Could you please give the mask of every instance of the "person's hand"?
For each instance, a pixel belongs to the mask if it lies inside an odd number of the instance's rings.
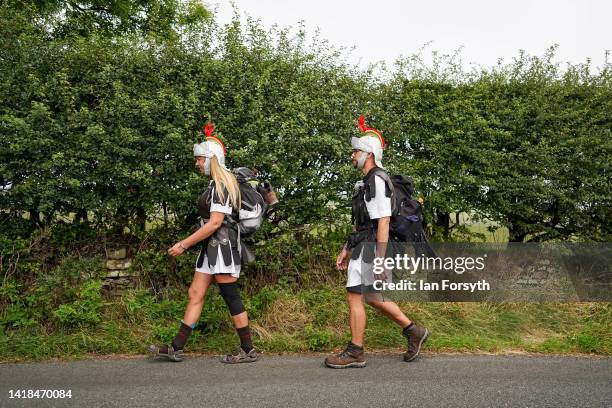
[[[347,261],[347,260],[349,253],[347,249],[345,248],[344,247],[337,257],[336,262],[336,266],[338,270],[346,270],[348,266]]]
[[[377,260],[381,260],[382,261],[377,263],[375,259],[375,265],[378,264],[381,266],[378,268],[374,268],[375,272],[374,273],[374,278],[375,280],[379,280],[383,282],[386,282],[389,275],[389,271],[385,265],[384,262],[384,258],[377,258]],[[378,272],[375,271],[378,270]]]
[[[181,241],[175,244],[175,245],[168,249],[168,254],[171,256],[175,257],[181,255],[186,249],[186,248]]]
[[[374,276],[374,280],[379,280],[382,282],[386,282],[388,277],[388,275],[386,271],[383,271],[383,272],[376,274],[375,272]]]

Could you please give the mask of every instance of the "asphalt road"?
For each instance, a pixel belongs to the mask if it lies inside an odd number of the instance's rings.
[[[211,357],[188,357],[181,363],[155,361],[148,358],[17,364],[0,364],[0,407],[7,407],[190,407],[490,407],[612,407],[612,358],[602,358],[522,356],[426,355],[413,363],[404,363],[398,355],[371,355],[366,368],[331,370],[322,365],[323,356],[265,356],[257,363],[228,366]],[[42,389],[71,390],[72,399],[10,399],[9,390]]]

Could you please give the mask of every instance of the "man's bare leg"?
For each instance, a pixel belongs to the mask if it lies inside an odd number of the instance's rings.
[[[368,304],[373,307],[387,316],[400,326],[402,327],[402,329],[407,327],[411,324],[411,320],[404,314],[396,303],[391,301],[386,301],[370,299],[366,298]]]
[[[429,335],[429,332],[427,328],[416,326],[401,310],[397,304],[391,301],[383,301],[376,295],[372,295],[369,299],[366,297],[368,304],[380,311],[402,327],[402,334],[407,340],[408,349],[404,355],[404,361],[409,362],[415,360],[419,353],[422,345],[427,339]]]
[[[365,367],[366,363],[363,350],[365,326],[366,322],[366,315],[361,293],[356,293],[347,291],[347,301],[349,308],[349,320],[351,331],[351,341],[347,346],[344,351],[338,354],[330,356],[325,359],[326,366],[332,368]]]
[[[366,321],[366,314],[362,299],[362,295],[357,293],[347,292],[347,301],[349,308],[349,319],[351,331],[351,339],[352,343],[358,346],[363,346],[364,342],[364,336]]]

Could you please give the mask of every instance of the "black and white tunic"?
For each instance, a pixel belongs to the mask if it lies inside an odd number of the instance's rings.
[[[220,212],[225,214],[226,219],[222,225],[208,238],[204,241],[196,265],[196,271],[201,273],[212,274],[230,274],[238,279],[241,270],[240,253],[240,245],[239,238],[234,228],[228,222],[228,218],[236,216],[236,212],[230,204],[229,195],[226,190],[224,202],[221,202],[215,192],[215,184],[211,182],[210,187],[201,195],[199,203],[199,212],[203,220],[202,225],[208,220],[211,212]]]

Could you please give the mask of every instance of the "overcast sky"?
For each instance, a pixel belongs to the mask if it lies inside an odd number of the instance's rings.
[[[555,43],[559,44],[556,60],[563,62],[581,63],[590,57],[595,66],[603,66],[605,50],[612,50],[612,0],[520,0],[506,1],[484,0],[445,0],[413,1],[381,0],[376,1],[316,0],[303,1],[283,0],[233,0],[240,11],[260,20],[267,28],[276,23],[282,26],[295,26],[302,19],[309,33],[320,27],[321,36],[337,46],[355,47],[348,62],[364,65],[381,60],[391,64],[398,56],[414,54],[426,43],[431,42],[427,49],[450,53],[463,45],[462,60],[466,66],[472,63],[488,66],[495,65],[499,57],[509,62],[522,49],[530,54],[542,56],[547,48]],[[223,23],[231,20],[233,13],[230,0],[204,0],[209,7],[216,8],[219,21]]]

